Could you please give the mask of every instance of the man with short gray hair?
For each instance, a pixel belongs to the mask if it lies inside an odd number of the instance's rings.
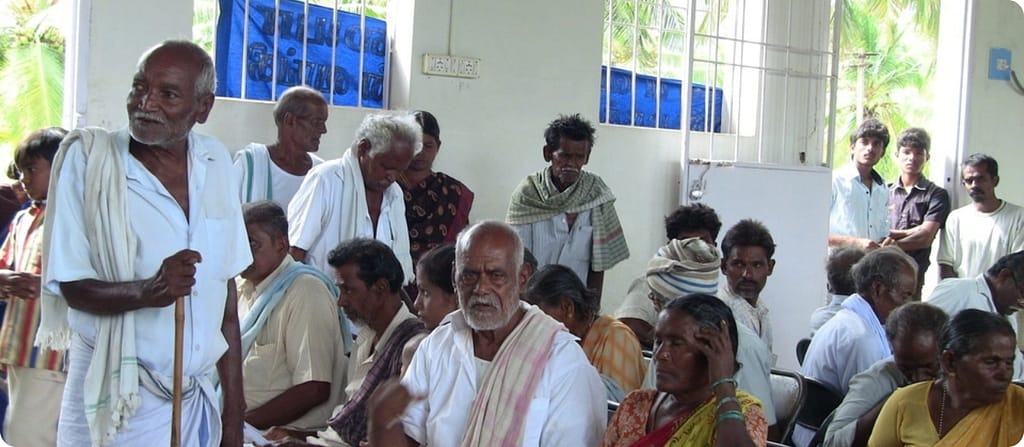
[[[365,118],[356,133],[355,141],[340,159],[326,162],[311,169],[288,207],[289,235],[292,256],[295,260],[312,265],[328,275],[333,271],[327,262],[327,254],[341,242],[357,237],[364,237],[379,240],[392,249],[402,265],[405,283],[413,278],[412,263],[403,194],[396,180],[422,146],[421,129],[411,114],[371,114]]]
[[[195,124],[205,122],[214,104],[214,66],[209,54],[190,41],[165,41],[142,55],[127,100],[128,128],[110,132],[97,128],[77,129],[68,135],[54,160],[45,221],[42,318],[36,342],[53,347],[70,344],[67,378],[57,435],[57,446],[105,445],[110,446],[168,445],[171,438],[172,388],[175,354],[175,302],[180,300],[187,316],[183,323],[181,445],[195,446],[241,445],[244,408],[239,330],[234,277],[252,261],[235,187],[229,151],[218,140],[192,131]],[[219,376],[222,391],[216,393],[211,378]]]
[[[840,311],[819,329],[808,348],[801,372],[805,376],[814,378],[830,386],[843,396],[848,392],[850,380],[853,376],[867,369],[876,362],[891,355],[891,348],[885,332],[884,325],[890,313],[896,308],[913,298],[917,289],[917,265],[915,261],[896,247],[887,247],[871,251],[853,266],[852,275],[858,292],[845,300]],[[815,433],[798,426],[794,434],[794,440],[798,446],[806,445]]]
[[[909,384],[936,378],[940,371],[939,361],[941,332],[949,317],[942,309],[925,303],[911,302],[894,310],[885,324],[885,330],[892,347],[893,355],[876,363],[851,379],[849,391],[835,411],[835,415],[827,430],[824,443],[833,447],[865,446],[882,406],[893,391]]]
[[[246,203],[262,200],[271,200],[285,209],[299,188],[306,174],[315,166],[325,162],[313,153],[319,150],[321,136],[327,132],[326,123],[328,116],[327,102],[321,93],[307,86],[294,86],[284,91],[273,109],[273,115],[277,131],[277,141],[272,144],[251,143],[234,155],[234,165],[238,175],[241,202]]]

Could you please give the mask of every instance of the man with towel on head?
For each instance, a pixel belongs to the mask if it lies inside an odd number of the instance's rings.
[[[650,260],[646,274],[649,296],[659,313],[664,305],[673,299],[691,294],[717,295],[721,261],[718,250],[697,237],[681,240],[675,238],[658,250],[656,255]],[[738,348],[736,360],[742,365],[735,377],[740,388],[757,397],[763,404],[763,410],[769,426],[775,424],[776,418],[771,398],[770,375],[772,356],[766,344],[752,330],[738,323]],[[657,369],[653,357],[642,388],[654,388]]]

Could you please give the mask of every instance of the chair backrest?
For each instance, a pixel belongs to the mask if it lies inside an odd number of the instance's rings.
[[[798,361],[799,365],[803,366],[803,362],[811,340],[810,338],[804,338],[799,340],[796,346],[796,354]]]
[[[770,377],[771,387],[771,395],[777,420],[776,424],[779,438],[772,441],[782,441],[789,435],[795,421],[795,416],[804,398],[804,391],[803,378],[798,372],[782,369],[772,369]]]
[[[611,400],[607,400],[607,416],[609,422],[619,408],[619,403]]]
[[[834,409],[826,418],[822,423],[815,434],[810,443],[807,447],[818,447],[823,446],[828,427],[834,419],[835,413]]]
[[[823,425],[828,417],[842,402],[843,396],[838,390],[827,384],[810,377],[804,377],[804,398],[795,418],[795,426],[801,426],[813,432],[817,432],[819,428]],[[792,444],[791,433],[790,437],[784,438],[784,442]]]

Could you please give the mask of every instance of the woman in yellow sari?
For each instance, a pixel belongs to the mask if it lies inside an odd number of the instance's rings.
[[[736,323],[728,306],[714,296],[697,294],[675,299],[665,306],[655,325],[655,344],[656,390],[637,390],[627,396],[609,423],[603,443],[605,447],[632,447],[727,446],[732,447],[765,446],[767,436],[767,424],[759,401],[737,387],[733,376],[738,368],[735,358],[737,347]]]
[[[940,362],[943,372],[942,377],[932,381],[920,382],[900,389],[893,393],[883,406],[869,440],[869,447],[922,446],[950,447],[955,446],[986,447],[1005,447],[1017,444],[1024,433],[1024,388],[1011,385],[1016,344],[1015,333],[1006,318],[996,314],[969,308],[955,315],[942,331]]]

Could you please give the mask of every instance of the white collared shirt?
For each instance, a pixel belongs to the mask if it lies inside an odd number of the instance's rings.
[[[873,179],[870,189],[864,185],[854,163],[851,162],[833,171],[830,216],[830,233],[840,235],[870,239],[880,243],[890,232],[887,204],[890,192],[877,172],[872,171]]]
[[[396,232],[408,232],[407,228],[392,228],[389,216],[392,212],[401,213],[401,222],[405,221],[405,212],[403,194],[400,186],[395,182],[385,190],[375,228],[367,209],[359,210],[359,216],[347,216],[343,211],[358,209],[355,204],[342,204],[350,195],[343,190],[352,180],[346,181],[342,158],[322,163],[310,170],[288,207],[289,241],[291,245],[306,250],[306,258],[304,262],[319,269],[331,278],[335,274],[327,261],[328,254],[342,242],[355,238],[377,239],[394,250],[398,236]],[[354,220],[354,228],[345,224]],[[400,261],[404,259],[401,253],[396,253]],[[410,262],[409,253],[404,253]]]
[[[164,259],[185,248],[198,251],[203,258],[197,265],[192,295],[186,299],[183,368],[185,376],[211,374],[227,346],[221,331],[227,294],[227,283],[252,262],[239,202],[231,158],[226,148],[216,139],[193,132],[189,134],[188,171],[189,211],[187,216],[159,180],[129,153],[129,134],[126,128],[110,134],[121,154],[127,179],[127,203],[130,223],[138,247],[134,267],[135,279],[151,278],[159,269]],[[53,293],[60,294],[59,283],[99,277],[90,260],[92,250],[86,236],[83,206],[86,159],[79,142],[67,150],[58,185],[54,185],[57,207],[47,211],[54,214],[50,252],[57,254],[46,258],[46,287]],[[135,310],[137,356],[143,365],[165,375],[171,375],[174,358],[174,306]],[[68,314],[70,328],[93,345],[99,316],[71,308]]]
[[[402,381],[414,394],[425,395],[425,399],[412,403],[402,419],[405,433],[422,445],[441,446],[459,446],[465,433],[479,382],[471,331],[460,310],[446,316],[446,320],[421,343]],[[599,445],[605,430],[607,420],[605,388],[597,372],[589,362],[574,336],[566,331],[559,331],[555,337],[550,357],[527,412],[522,446],[566,447]]]
[[[998,314],[997,310],[993,301],[993,295],[983,274],[972,278],[950,278],[940,281],[925,302],[943,309],[951,318],[957,313],[966,309],[976,309]],[[1014,380],[1024,380],[1024,358],[1019,349],[1015,349],[1014,370]],[[1011,315],[1007,318],[1014,331],[1018,333],[1018,322],[1015,315]]]

